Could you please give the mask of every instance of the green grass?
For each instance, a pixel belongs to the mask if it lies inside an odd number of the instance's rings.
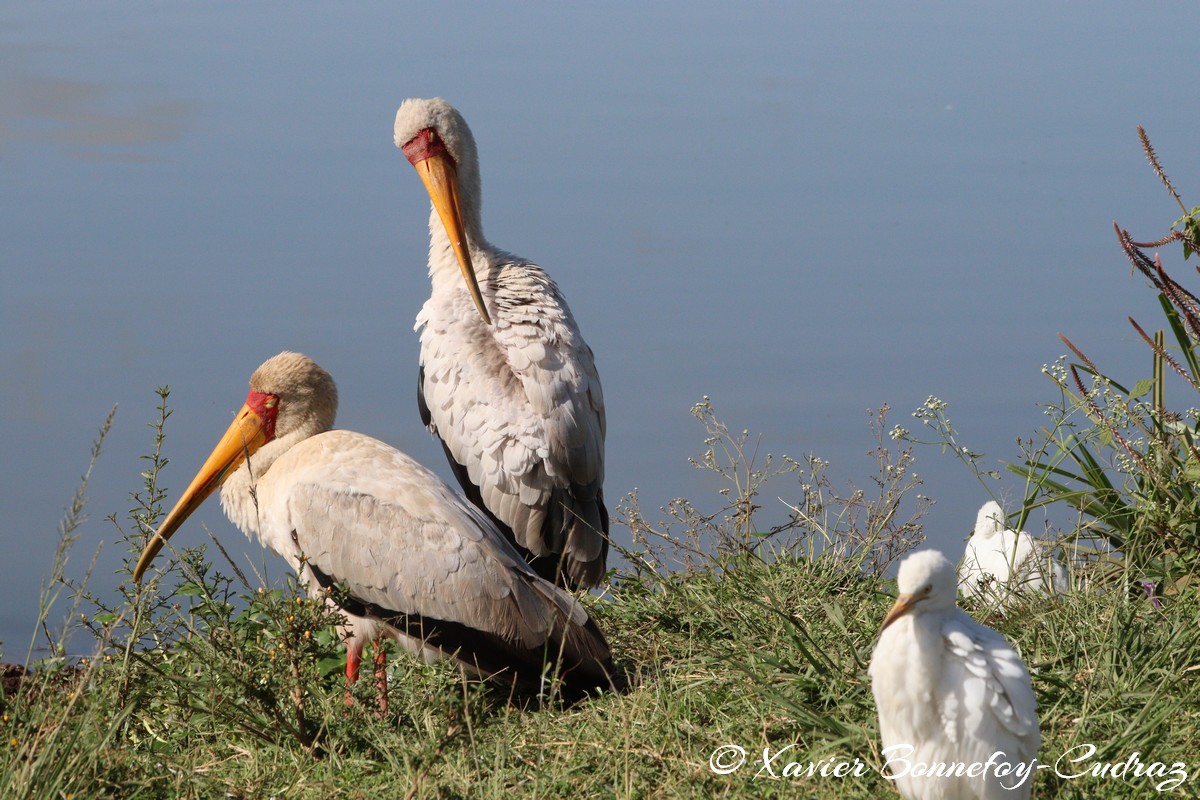
[[[636,686],[627,695],[598,697],[565,709],[555,701],[517,705],[446,665],[427,667],[401,655],[393,660],[390,714],[377,717],[371,680],[359,682],[354,706],[343,703],[342,659],[328,612],[293,583],[267,588],[225,560],[219,548],[187,548],[143,588],[126,583],[118,600],[95,598],[58,576],[96,637],[96,652],[82,663],[54,653],[3,707],[0,795],[6,798],[163,797],[462,797],[765,797],[876,798],[893,792],[880,773],[877,724],[866,666],[893,587],[881,577],[892,561],[921,540],[919,481],[911,474],[912,453],[884,446],[884,413],[872,418],[880,470],[872,482],[877,494],[836,492],[823,477],[823,463],[760,457],[746,434],[731,436],[706,402],[696,408],[709,436],[697,464],[728,481],[711,510],[679,500],[652,523],[630,497],[618,512],[634,536],[626,570],[603,596],[584,598]],[[1096,745],[1095,761],[1183,762],[1192,773],[1200,746],[1200,632],[1194,583],[1186,583],[1159,608],[1119,590],[1024,599],[1004,617],[983,618],[1017,645],[1033,674],[1044,740],[1040,758],[1049,764],[1080,745]],[[1155,796],[1152,779],[1060,778],[1045,768],[1037,774],[1035,796],[1073,798]],[[167,414],[166,393],[127,541],[132,555],[162,512],[157,480]],[[772,494],[796,495],[788,522],[763,531],[755,523],[761,490],[771,481]],[[782,777],[787,762],[809,763],[862,763],[861,774],[844,777]],[[745,749],[746,763],[727,775],[709,768],[713,751],[730,744]],[[1195,796],[1194,778],[1174,795]],[[763,749],[778,757],[764,770]]]

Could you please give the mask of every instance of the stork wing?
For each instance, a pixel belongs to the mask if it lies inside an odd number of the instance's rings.
[[[374,618],[491,673],[510,667],[520,672],[560,658],[565,667],[612,668],[606,642],[583,608],[570,595],[539,579],[486,518],[423,466],[382,442],[348,431],[331,431],[300,442],[283,455],[260,481],[259,500],[283,507],[288,531],[272,531],[272,544],[286,535],[295,549],[290,555],[305,566],[320,585],[344,585],[347,594],[333,596],[351,614]],[[269,481],[273,472],[285,476],[285,484]]]
[[[498,314],[493,330],[447,322],[427,304],[417,321],[423,327],[418,401],[424,423],[441,439],[456,475],[470,498],[486,510],[519,547],[535,556],[551,556],[551,576],[557,571],[557,554],[564,554],[564,570],[573,583],[592,587],[603,578],[607,546],[608,518],[603,499],[605,418],[603,395],[593,357],[556,286],[541,269],[531,264],[506,264],[491,282]]]

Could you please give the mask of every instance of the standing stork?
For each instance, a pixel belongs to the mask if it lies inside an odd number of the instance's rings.
[[[418,403],[423,422],[440,438],[452,469],[470,500],[486,512],[543,576],[573,588],[598,586],[605,576],[609,523],[603,499],[605,419],[603,397],[593,357],[558,287],[538,265],[494,247],[484,238],[481,221],[481,183],[475,142],[463,117],[442,99],[409,99],[400,106],[395,120],[395,142],[419,173],[431,198],[429,271],[433,290],[417,317],[416,328],[421,330]]]
[[[452,657],[468,672],[508,683],[523,691],[540,690],[547,666],[558,667],[565,697],[577,697],[596,688],[612,688],[617,681],[607,643],[597,625],[570,594],[537,576],[488,519],[427,469],[399,451],[364,434],[332,429],[337,405],[336,386],[328,373],[302,354],[284,352],[263,363],[252,375],[247,400],[222,439],[144,550],[133,574],[138,582],[165,542],[216,488],[221,487],[221,505],[232,522],[288,561],[315,596],[324,594],[346,614],[347,680],[356,681],[364,643],[388,636],[428,662]]]

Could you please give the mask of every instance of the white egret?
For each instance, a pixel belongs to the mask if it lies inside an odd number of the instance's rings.
[[[884,619],[869,668],[879,718],[883,757],[901,795],[908,800],[1018,800],[1029,798],[1041,735],[1029,673],[1015,650],[999,632],[976,622],[956,606],[956,579],[953,565],[938,551],[923,551],[908,556],[900,566],[897,581],[899,596]]]
[[[1066,591],[1068,587],[1066,568],[1027,532],[1009,529],[1002,508],[994,501],[987,501],[979,511],[973,533],[967,542],[964,557],[958,573],[963,596],[987,598],[1002,612],[1014,593],[1030,593],[1049,589],[1056,592]]]

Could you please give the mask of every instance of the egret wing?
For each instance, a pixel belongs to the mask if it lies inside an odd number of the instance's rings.
[[[942,631],[947,653],[938,693],[943,699],[941,712],[946,736],[955,743],[980,742],[991,751],[1004,751],[1012,762],[1027,761],[1036,756],[1040,738],[1035,699],[1027,669],[1016,652],[1001,634],[972,620],[960,610],[946,622]],[[990,752],[981,755],[986,759]]]

